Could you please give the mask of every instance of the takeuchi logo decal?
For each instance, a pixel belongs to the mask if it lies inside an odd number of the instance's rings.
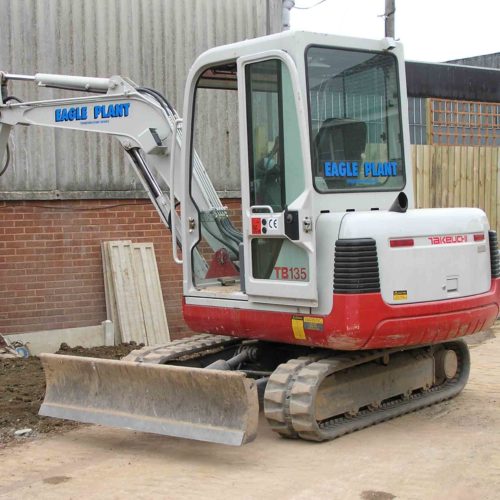
[[[456,235],[436,236],[432,236],[428,237],[429,242],[430,240],[431,245],[448,244],[466,243],[468,240],[467,235],[464,234],[460,235]]]

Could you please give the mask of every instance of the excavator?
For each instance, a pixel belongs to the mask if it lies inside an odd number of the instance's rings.
[[[482,210],[474,208],[414,209],[404,58],[401,44],[390,38],[372,40],[306,32],[290,31],[209,49],[197,58],[187,76],[182,120],[162,93],[119,76],[100,78],[38,73],[33,76],[1,73],[0,152],[8,148],[9,135],[15,125],[51,127],[110,135],[119,141],[172,238],[172,257],[183,269],[183,315],[194,336],[137,349],[119,361],[50,354],[41,355],[48,386],[40,415],[238,446],[256,438],[260,407],[273,431],[286,438],[326,441],[458,395],[467,382],[470,368],[469,350],[462,338],[490,327],[498,317],[500,298],[500,266],[496,235]],[[221,168],[210,149],[225,146],[238,123],[239,159],[227,155],[228,167],[241,176],[241,217],[234,218],[223,204],[205,170]],[[78,96],[26,102],[8,93],[11,80],[78,92]],[[231,116],[209,115],[207,104],[224,98],[235,107]],[[207,135],[211,145],[202,164],[198,146]]]

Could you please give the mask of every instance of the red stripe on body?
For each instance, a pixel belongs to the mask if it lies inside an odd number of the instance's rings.
[[[196,305],[183,303],[183,312],[186,323],[194,331],[293,344],[297,344],[343,350],[354,350],[378,348],[388,348],[437,343],[472,334],[490,327],[498,317],[500,300],[500,278],[492,280],[491,289],[486,293],[469,297],[413,304],[391,305],[384,302],[380,293],[356,294],[334,294],[334,307],[329,315],[323,316],[324,322],[323,331],[305,329],[306,340],[299,340],[294,337],[291,323],[292,317],[298,315],[289,313]]]

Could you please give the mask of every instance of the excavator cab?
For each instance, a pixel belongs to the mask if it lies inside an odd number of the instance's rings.
[[[318,240],[314,230],[315,221],[322,212],[388,208],[402,190],[412,204],[412,182],[405,175],[408,130],[404,129],[406,101],[399,90],[404,78],[401,47],[389,40],[374,41],[347,39],[310,33],[288,32],[210,50],[197,59],[188,77],[184,115],[185,119],[184,182],[192,186],[195,180],[190,174],[196,161],[197,137],[206,132],[199,124],[209,113],[210,103],[224,101],[232,111],[225,117],[218,116],[217,125],[210,133],[214,138],[212,147],[201,155],[211,170],[219,167],[233,175],[239,173],[241,200],[241,219],[231,225],[239,230],[238,238],[224,237],[215,242],[209,214],[200,209],[188,188],[182,203],[185,220],[192,220],[192,225],[184,224],[184,292],[187,309],[202,297],[215,308],[229,297],[250,308],[255,304],[272,304],[285,311],[293,308],[302,313],[318,307],[323,293],[317,270]],[[207,256],[210,272],[196,276],[190,254],[195,249]],[[236,115],[239,127],[239,155],[228,156],[225,139],[235,135]],[[219,276],[213,276],[214,262],[220,260],[219,247],[232,266],[218,266]],[[213,248],[211,257],[201,249]],[[377,170],[379,164],[386,165],[384,172]]]

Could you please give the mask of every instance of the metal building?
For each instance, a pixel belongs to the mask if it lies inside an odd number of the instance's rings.
[[[0,69],[11,73],[32,74],[39,72],[108,77],[115,74],[129,77],[138,84],[152,87],[164,93],[181,114],[185,77],[196,56],[210,47],[275,32],[281,30],[281,0],[23,0],[1,0],[0,32],[2,36],[0,47]],[[13,163],[0,180],[0,199],[32,199],[134,197],[142,195],[139,183],[118,145],[105,138],[81,132],[17,128],[12,141]],[[237,115],[232,112],[231,97],[214,97],[204,111],[207,130],[219,123],[228,123],[225,146],[218,151],[210,147],[211,138],[209,132],[200,147],[205,151],[210,150],[210,157],[205,160],[211,177],[222,196],[230,197],[239,194],[239,175],[234,167],[238,159]],[[62,97],[69,93],[50,89],[36,89],[33,85],[19,84],[12,86],[13,92],[25,100]]]
[[[447,63],[489,68],[493,68],[500,69],[500,52],[470,57],[447,61]]]

